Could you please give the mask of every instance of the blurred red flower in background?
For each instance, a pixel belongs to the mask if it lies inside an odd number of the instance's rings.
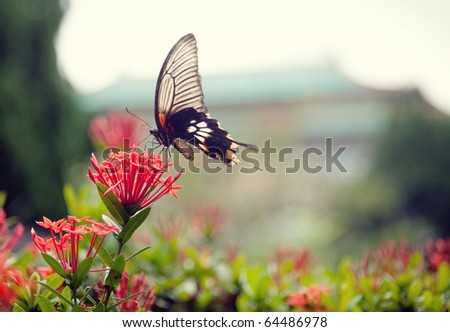
[[[298,249],[286,246],[280,246],[276,248],[274,260],[277,265],[282,265],[288,262],[292,262],[292,270],[296,272],[306,271],[305,270],[311,267],[311,252],[306,249]]]
[[[145,131],[140,120],[137,118],[127,113],[116,111],[109,111],[111,112],[94,117],[90,123],[89,134],[94,145],[95,145],[101,149],[108,148],[118,148],[122,150],[127,150],[134,146],[137,146],[141,140],[145,137]]]
[[[181,238],[184,232],[185,226],[182,220],[178,219],[175,215],[169,215],[162,220],[158,220],[155,226],[155,230],[158,236],[162,239],[167,242],[174,241]]]
[[[15,226],[11,236],[9,236],[8,231],[8,226],[6,222],[6,214],[4,210],[0,208],[0,255],[7,255],[18,243],[23,234],[24,230],[23,225],[19,223]]]
[[[448,239],[429,240],[425,243],[426,253],[428,259],[429,267],[432,271],[436,271],[441,264],[445,262],[450,264],[450,238],[446,238]]]
[[[17,245],[23,235],[24,229],[23,225],[19,223],[14,227],[11,236],[8,231],[8,225],[6,222],[6,214],[4,210],[0,208],[0,311],[6,311],[10,309],[11,305],[18,296],[11,286],[13,285],[22,286],[23,276],[21,271],[11,266],[8,261],[12,253],[12,249]]]
[[[215,205],[211,205],[209,206],[203,207],[192,210],[191,214],[192,222],[193,229],[197,232],[198,235],[203,236],[206,240],[211,240],[223,229],[226,219],[225,215],[219,206]]]

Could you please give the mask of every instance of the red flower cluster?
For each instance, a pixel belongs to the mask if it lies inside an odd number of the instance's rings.
[[[379,270],[384,271],[392,275],[396,275],[398,273],[404,271],[408,267],[410,260],[413,251],[409,249],[407,241],[402,241],[400,243],[392,242],[388,242],[384,243],[381,247],[377,249],[372,252],[372,256],[376,266],[376,269]]]
[[[304,271],[310,267],[311,263],[311,255],[310,251],[305,249],[301,250],[290,247],[285,246],[276,248],[275,257],[275,262],[277,265],[281,265],[289,261],[293,263],[292,269],[296,272],[300,272]]]
[[[147,279],[143,272],[138,275],[134,275],[131,279],[131,283],[129,286],[129,278],[127,274],[128,273],[124,273],[121,279],[118,287],[114,292],[117,302],[119,302],[124,299],[134,294],[136,295],[124,302],[119,304],[119,308],[123,311],[127,312],[150,311],[151,308],[156,298],[156,297],[153,285],[149,286]]]
[[[164,219],[166,220],[160,220],[155,224],[155,229],[159,237],[165,241],[168,242],[174,241],[180,238],[184,232],[184,224],[181,220],[174,216],[169,216]]]
[[[38,249],[43,253],[54,252],[59,262],[66,272],[73,274],[77,269],[79,262],[80,241],[83,239],[83,235],[90,234],[92,235],[88,249],[86,253],[86,257],[95,257],[104,240],[105,236],[110,233],[118,230],[117,228],[93,221],[86,217],[81,219],[71,216],[67,216],[67,218],[60,219],[56,221],[52,221],[44,216],[43,221],[36,221],[38,225],[49,230],[50,234],[49,238],[45,239],[37,235],[33,227],[31,230],[32,238]]]
[[[174,177],[169,175],[165,179],[163,176],[167,171],[167,164],[164,164],[161,155],[149,154],[145,152],[130,151],[128,152],[110,153],[108,159],[99,163],[93,153],[91,157],[91,163],[94,170],[88,169],[88,175],[92,182],[96,183],[98,182],[109,188],[105,194],[113,192],[120,202],[128,212],[135,212],[151,205],[165,195],[171,193],[178,198],[176,191],[182,187],[174,186],[174,182],[180,177],[181,172]]]
[[[15,226],[11,236],[8,233],[8,226],[6,223],[6,214],[4,210],[0,208],[0,311],[7,311],[11,307],[11,303],[18,297],[11,286],[14,285],[20,286],[24,284],[24,279],[21,271],[12,267],[7,263],[7,259],[10,257],[12,249],[17,245],[24,231],[22,224],[18,224]]]
[[[96,116],[91,122],[89,132],[89,134],[94,144],[102,148],[118,148],[122,150],[127,150],[131,147],[137,145],[144,135],[143,128],[139,120],[129,114],[122,112],[111,111],[103,115]]]
[[[302,311],[329,311],[323,305],[321,299],[322,295],[330,294],[330,288],[325,286],[312,285],[307,288],[303,290],[296,292],[290,293],[286,301],[287,304],[296,308]]]

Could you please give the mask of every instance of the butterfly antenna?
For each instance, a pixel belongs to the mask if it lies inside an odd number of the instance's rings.
[[[137,115],[133,113],[126,107],[126,112],[138,119],[144,123],[150,128],[152,128],[150,124],[143,119]],[[147,135],[146,139],[148,137]]]

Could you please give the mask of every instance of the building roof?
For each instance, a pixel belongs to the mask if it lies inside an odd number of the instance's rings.
[[[333,68],[329,67],[307,69],[278,72],[254,73],[203,77],[202,82],[205,95],[205,101],[207,105],[224,105],[260,103],[265,104],[287,102],[323,96],[346,95],[352,95],[362,93],[367,89],[353,82]],[[122,80],[98,92],[92,94],[79,96],[79,101],[82,108],[91,111],[96,111],[114,108],[125,108],[152,109],[154,101],[155,79],[147,80]]]

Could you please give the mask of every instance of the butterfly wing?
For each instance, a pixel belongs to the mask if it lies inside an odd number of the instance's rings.
[[[188,34],[180,39],[171,49],[165,61],[159,74],[156,88],[155,107],[155,120],[158,128],[157,137],[167,148],[171,143],[189,160],[193,160],[193,152],[187,143],[195,145],[206,154],[227,164],[232,165],[240,162],[234,154],[238,144],[256,151],[259,149],[254,145],[236,142],[230,136],[227,131],[221,128],[219,122],[209,116],[204,100],[198,66],[198,61],[196,41],[194,35]]]
[[[177,139],[194,145],[204,152],[204,153],[213,158],[221,161],[229,165],[237,164],[239,161],[235,155],[238,144],[257,152],[257,147],[251,144],[241,143],[234,140],[225,129],[221,128],[219,122],[209,116],[209,114],[202,112],[198,112],[192,108],[182,110],[172,116],[167,124],[170,132],[176,134]],[[179,148],[179,143],[173,145],[188,159],[193,160],[188,157],[185,151]]]
[[[165,127],[167,120],[176,113],[185,109],[192,108],[199,112],[205,112],[206,108],[201,83],[201,79],[198,69],[198,62],[196,41],[193,34],[188,34],[181,38],[171,49],[160,71],[156,87],[155,102],[155,120],[160,131],[167,132],[167,127]]]

